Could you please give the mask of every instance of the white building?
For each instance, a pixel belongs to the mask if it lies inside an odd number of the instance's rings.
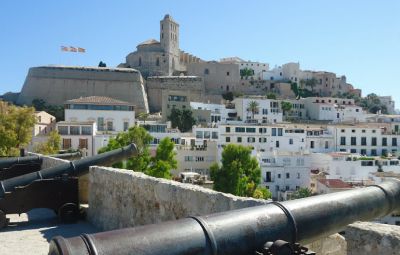
[[[232,64],[237,64],[239,68],[239,72],[240,74],[240,70],[245,69],[245,68],[253,70],[253,75],[249,77],[255,79],[259,80],[263,79],[264,73],[269,71],[269,65],[268,63],[264,63],[251,61],[246,61],[240,58],[236,57],[227,57],[229,58],[224,58],[220,59],[219,63]]]
[[[32,138],[30,142],[27,146],[28,151],[33,151],[36,145],[47,141],[49,133],[54,130],[55,130],[56,122],[56,118],[53,116],[44,111],[37,111],[34,113],[36,120],[36,122],[32,131]]]
[[[134,106],[130,103],[106,97],[94,96],[79,98],[66,101],[65,106],[65,120],[70,122],[79,121],[95,121],[99,132],[115,133],[127,130],[127,129],[135,124],[135,115]]]
[[[190,102],[190,106],[192,110],[193,114],[193,115],[196,119],[197,116],[197,121],[198,123],[205,122],[212,125],[213,124],[221,122],[225,122],[231,118],[230,116],[231,114],[236,115],[236,110],[234,109],[227,109],[225,105],[221,104],[216,104],[196,102]]]
[[[98,153],[97,152],[95,146],[95,138],[97,127],[95,122],[93,121],[80,122],[76,121],[72,122],[64,121],[59,121],[56,126],[58,131],[62,139],[61,146],[62,150],[74,150],[72,151],[80,150],[83,156],[92,156]],[[106,144],[102,145],[105,146]]]
[[[237,116],[239,119],[248,123],[278,123],[282,122],[283,117],[281,108],[279,100],[268,99],[260,97],[249,97],[247,98],[241,97],[239,98],[235,98],[232,102],[235,106],[237,112]],[[256,102],[258,106],[255,112],[252,112],[249,106],[251,102]]]
[[[390,123],[364,123],[366,124],[348,125],[337,125],[329,126],[328,128],[335,136],[335,146],[334,151],[357,153],[363,155],[374,156],[390,154],[397,154],[400,150],[400,134],[392,132],[392,127]]]
[[[273,200],[286,200],[288,196],[300,188],[305,187],[309,188],[311,180],[310,175],[310,154],[296,153],[284,152],[274,153],[275,154],[264,153],[260,153],[258,158],[259,158],[262,174],[262,180],[261,185],[267,188],[271,191]]]

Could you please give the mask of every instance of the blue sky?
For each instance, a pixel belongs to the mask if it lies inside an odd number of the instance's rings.
[[[87,0],[83,1],[69,0],[41,0],[34,1],[2,0],[0,4],[0,94],[9,91],[20,91],[28,71],[29,67],[52,64],[96,66],[101,59],[109,66],[115,66],[124,61],[127,54],[135,50],[136,44],[151,38],[158,39],[159,22],[167,12],[180,24],[180,48],[206,60],[217,60],[223,57],[237,56],[247,60],[267,62],[271,67],[289,62],[300,62],[301,69],[324,70],[346,75],[348,82],[363,90],[364,95],[373,92],[382,95],[392,95],[400,108],[400,83],[397,75],[400,71],[400,1],[345,0],[282,0],[278,1],[258,0],[251,1],[225,0],[169,0],[123,1]],[[59,50],[61,45],[83,47],[88,51],[84,54],[64,53]]]

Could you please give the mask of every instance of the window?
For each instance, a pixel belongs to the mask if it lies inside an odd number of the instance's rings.
[[[128,130],[129,126],[129,122],[126,122],[126,120],[123,124],[123,129],[124,131]]]
[[[231,73],[227,72],[226,75],[229,76],[230,74]]]
[[[218,139],[218,132],[212,132],[212,139]]]
[[[346,137],[341,137],[340,140],[340,145],[346,145]]]
[[[361,155],[366,155],[366,149],[361,149],[360,152]]]
[[[79,139],[79,149],[88,149],[88,139]]]
[[[98,127],[99,132],[100,131],[104,131],[104,118],[102,117],[98,117],[97,123]]]
[[[78,126],[70,126],[70,134],[73,135],[79,135],[80,133],[80,127]]]
[[[371,141],[371,145],[373,146],[377,146],[377,138],[376,137],[372,137]]]
[[[289,179],[290,177],[290,173],[286,173],[286,179]]]
[[[289,144],[292,145],[293,143],[293,139],[291,137],[289,140]]]
[[[279,174],[277,175],[279,179],[281,178],[281,174]]]
[[[248,137],[247,142],[250,143],[254,143],[255,142],[255,138],[253,137]]]
[[[383,137],[385,138],[382,138],[382,146],[387,146],[387,138]]]
[[[312,150],[315,146],[315,142],[314,141],[310,141],[310,147]]]
[[[237,137],[237,142],[240,143],[242,142],[242,137]]]
[[[230,127],[226,127],[225,130],[226,133],[230,133]]]
[[[203,137],[203,131],[196,131],[196,138],[198,139],[202,139]]]
[[[141,66],[142,65],[142,61],[140,56],[139,59],[138,66]]]
[[[276,136],[276,128],[272,128],[272,136]]]
[[[397,138],[392,138],[392,146],[397,146]]]
[[[371,155],[373,156],[377,156],[377,150],[375,149],[371,149]]]
[[[278,140],[277,142],[276,140],[276,148],[279,148],[279,144],[280,145]]]
[[[246,128],[246,132],[249,133],[255,133],[256,132],[256,128]]]
[[[327,141],[325,141],[325,149],[328,149],[329,147],[329,142]]]
[[[267,129],[265,128],[259,128],[259,133],[267,133]]]
[[[282,128],[278,128],[278,136],[282,136],[283,134],[283,129]]]
[[[226,142],[230,142],[230,137],[226,137],[225,141],[226,139]]]
[[[210,131],[204,131],[204,138],[206,139],[210,139]]]
[[[271,172],[266,172],[266,180],[264,181],[269,182],[273,181],[272,180],[271,176]]]
[[[160,61],[158,57],[156,61],[156,66],[160,66]]]
[[[67,150],[71,148],[71,139],[64,139],[66,138],[63,139],[62,148],[65,150]]]
[[[113,122],[111,121],[107,121],[107,130],[109,131],[113,131]]]
[[[357,150],[355,149],[350,149],[350,153],[357,153]]]
[[[185,162],[189,162],[193,161],[193,156],[185,156],[184,159]]]
[[[300,177],[300,173],[297,173],[297,179],[300,179],[301,175]]]
[[[366,146],[367,144],[367,138],[365,137],[361,137],[361,144],[362,146]]]
[[[351,137],[351,145],[354,145],[355,147],[356,143],[356,137]]]
[[[245,132],[245,128],[243,127],[236,127],[235,130],[235,132],[240,133],[244,133]]]
[[[82,126],[82,135],[91,135],[92,133],[92,127],[90,126]]]
[[[58,126],[58,133],[61,135],[68,135],[68,126]]]

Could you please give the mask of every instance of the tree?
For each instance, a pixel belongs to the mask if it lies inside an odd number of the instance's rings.
[[[297,191],[296,190],[293,194],[291,198],[294,199],[304,198],[307,197],[312,196],[312,190],[306,187],[301,187],[303,188],[299,188]]]
[[[153,138],[143,127],[134,126],[130,128],[129,127],[128,131],[118,133],[116,137],[111,139],[110,140],[106,147],[101,148],[97,153],[102,153],[119,148],[123,147],[132,143],[136,144],[138,151],[138,156],[128,159],[124,165],[122,162],[114,164],[115,167],[130,169],[136,171],[145,172],[147,169],[151,160],[149,149],[149,145]]]
[[[292,110],[292,103],[284,101],[282,101],[281,104],[281,108],[283,112],[283,115],[285,115]]]
[[[195,125],[196,124],[196,120],[194,118],[192,114],[192,111],[187,109],[180,110],[176,108],[173,108],[170,115],[168,116],[168,120],[170,120],[173,128],[177,128],[182,132],[186,132],[191,130],[194,124]]]
[[[223,94],[222,95],[223,99],[226,100],[232,101],[234,99],[234,95],[233,92],[227,92]]]
[[[171,175],[170,171],[177,168],[177,161],[175,158],[176,154],[174,150],[175,145],[169,137],[164,137],[160,142],[158,146],[156,151],[156,155],[151,159],[152,163],[148,170],[144,172],[151,176],[159,178],[171,179]]]
[[[145,125],[145,123],[148,118],[150,114],[145,112],[142,112],[138,114],[138,119],[142,120],[142,122],[143,120]]]
[[[45,111],[50,114],[54,116],[58,121],[64,120],[64,110],[63,106],[53,105],[49,105],[42,99],[37,99],[39,98],[32,100],[32,105],[36,110],[37,111]]]
[[[48,138],[46,142],[40,143],[36,146],[35,146],[34,150],[35,152],[47,155],[51,154],[55,154],[59,152],[60,148],[61,141],[61,137],[56,130],[52,130],[54,131],[51,131]]]
[[[34,116],[35,109],[31,107],[19,107],[0,101],[0,156],[15,156],[19,154],[19,149],[28,144],[31,139],[32,135],[32,131],[36,121],[35,114]]]
[[[272,194],[267,188],[263,187],[258,187],[254,192],[253,197],[259,199],[268,199],[272,198]]]
[[[253,100],[254,101],[251,101],[249,102],[247,111],[252,113],[252,119],[254,119],[254,116],[257,112],[258,114],[259,109],[257,108],[259,108],[259,104],[258,102]]]
[[[102,61],[100,61],[98,65],[98,67],[107,67],[106,63]]]
[[[276,95],[277,94],[275,94],[271,92],[266,95],[267,99],[276,99],[277,98]]]
[[[253,76],[254,74],[254,70],[246,67],[247,68],[241,69],[240,70],[240,75],[242,80],[243,78],[244,76],[246,80],[247,79],[248,79],[249,76]]]
[[[222,153],[222,165],[220,166],[216,163],[210,167],[211,173],[211,177],[214,182],[214,189],[218,191],[229,193],[240,196],[253,196],[261,179],[261,170],[257,160],[255,157],[251,157],[251,148],[240,145],[232,144],[228,144],[224,149]]]

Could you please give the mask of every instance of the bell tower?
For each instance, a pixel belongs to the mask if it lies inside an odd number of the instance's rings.
[[[177,57],[179,57],[179,24],[174,21],[171,16],[167,14],[168,15],[165,15],[164,19],[160,21],[160,40],[161,46],[167,54],[168,53],[169,53]]]

